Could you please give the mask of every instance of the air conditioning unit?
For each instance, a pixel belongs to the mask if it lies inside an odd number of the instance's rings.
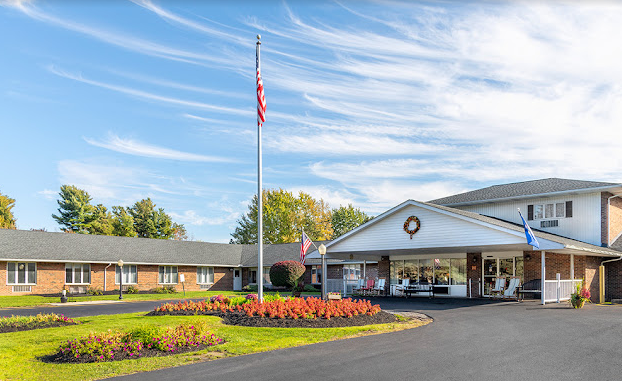
[[[558,227],[559,225],[559,221],[557,220],[547,220],[545,221],[541,221],[541,226],[539,227],[543,228]]]

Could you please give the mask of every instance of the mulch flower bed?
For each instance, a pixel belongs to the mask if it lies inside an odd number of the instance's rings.
[[[39,314],[35,316],[22,316],[0,317],[0,333],[16,332],[57,327],[80,324],[80,322],[64,316],[65,315],[49,314]]]
[[[196,315],[209,315],[221,317],[225,324],[253,327],[310,328],[323,328],[357,326],[398,322],[398,320],[394,315],[381,311],[379,305],[372,305],[368,300],[358,300],[346,299],[335,301],[326,301],[316,298],[291,298],[285,299],[278,297],[272,300],[261,303],[249,295],[247,303],[236,305],[226,298],[213,297],[211,301],[193,302],[165,303],[146,315],[152,316],[171,315],[191,316]]]

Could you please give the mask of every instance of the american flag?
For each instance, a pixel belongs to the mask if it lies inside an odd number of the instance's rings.
[[[263,82],[261,78],[260,69],[259,55],[257,53],[256,58],[256,73],[257,95],[257,118],[258,126],[262,126],[265,121],[266,103],[264,91]]]
[[[305,256],[306,252],[312,243],[312,242],[304,232],[302,232],[301,245],[300,257],[300,261],[304,266],[305,260]]]
[[[437,270],[441,268],[440,263],[440,259],[434,259],[435,270],[436,268]]]

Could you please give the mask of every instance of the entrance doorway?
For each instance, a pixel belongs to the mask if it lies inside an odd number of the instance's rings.
[[[236,291],[241,291],[242,287],[241,270],[242,269],[233,269],[233,290]]]
[[[487,297],[491,296],[490,290],[494,287],[496,278],[502,276],[508,277],[508,283],[510,277],[515,276],[520,277],[522,283],[524,269],[523,264],[523,256],[512,256],[514,257],[482,258],[483,264],[482,274],[483,284],[483,296]]]

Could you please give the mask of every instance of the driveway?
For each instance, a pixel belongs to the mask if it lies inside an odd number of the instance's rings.
[[[426,326],[405,331],[330,342],[219,360],[121,377],[120,380],[236,380],[441,380],[538,380],[618,380],[622,378],[622,307],[589,305],[581,310],[573,310],[565,304],[540,306],[534,302],[516,303],[491,303],[487,301],[413,298],[409,300],[397,299],[377,300],[383,308],[398,311],[416,311],[426,313],[434,318],[434,322]]]

